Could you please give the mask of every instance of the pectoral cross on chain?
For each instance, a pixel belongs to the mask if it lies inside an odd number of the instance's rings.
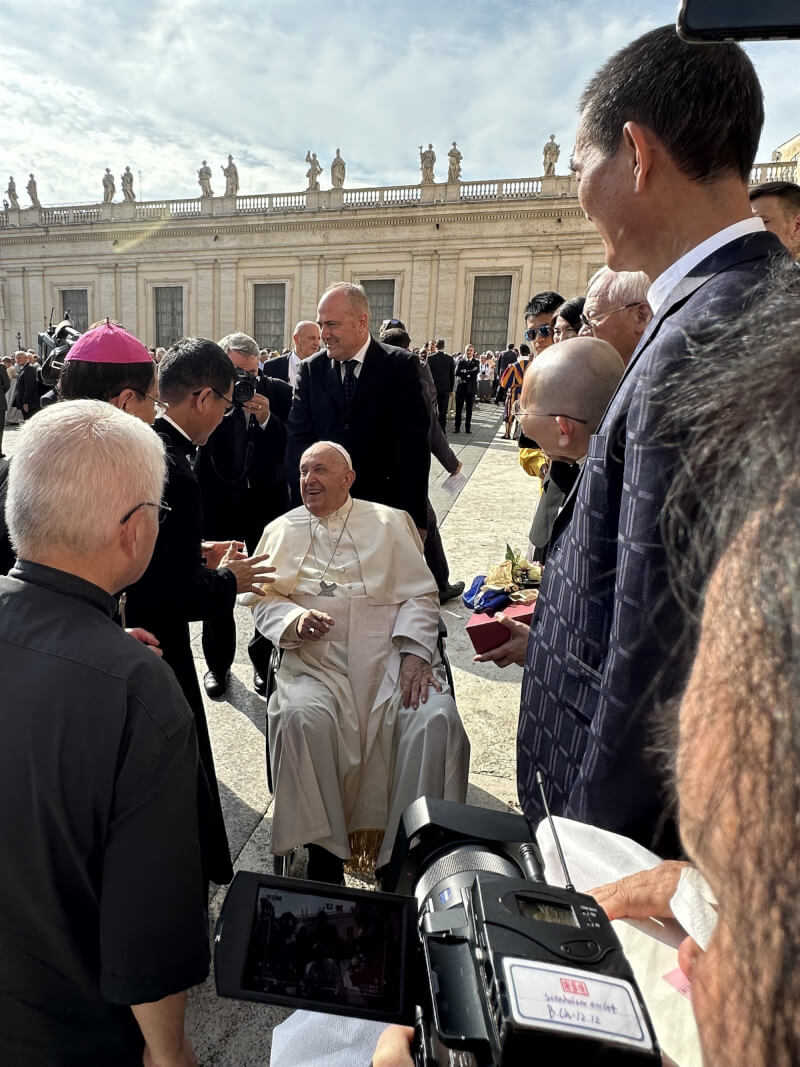
[[[320,582],[320,596],[333,597],[335,589],[337,588],[337,584],[333,582],[327,583],[321,579]]]

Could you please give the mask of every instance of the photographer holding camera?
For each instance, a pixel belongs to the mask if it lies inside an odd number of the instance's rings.
[[[286,446],[286,424],[292,400],[292,389],[286,382],[266,376],[258,377],[259,348],[253,338],[238,331],[223,337],[219,344],[230,360],[236,376],[232,393],[233,409],[198,451],[194,466],[203,499],[203,535],[212,540],[229,539],[233,535],[246,545],[249,553],[254,552],[265,526],[290,508],[284,461]],[[204,678],[204,688],[211,698],[218,699],[226,690],[236,647],[236,630],[232,613],[227,610],[204,618],[202,644],[208,670]],[[256,632],[249,643],[248,650],[254,669],[254,688],[263,694],[271,649],[270,643]]]

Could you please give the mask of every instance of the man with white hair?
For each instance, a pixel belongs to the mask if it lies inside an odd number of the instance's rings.
[[[7,1064],[167,1064],[184,1067],[197,1063],[183,1029],[186,989],[206,979],[209,961],[205,888],[198,831],[198,750],[193,717],[172,671],[152,650],[115,625],[116,595],[144,572],[156,542],[165,472],[164,446],[148,425],[103,401],[79,400],[53,405],[23,427],[10,476],[5,514],[18,559],[9,576],[0,578],[0,675],[4,680],[0,711],[0,862],[7,875],[0,886],[3,950],[0,954],[0,1062]]]
[[[299,483],[304,504],[268,525],[257,551],[270,553],[279,576],[253,608],[257,627],[284,653],[267,713],[275,790],[271,844],[274,855],[286,854],[302,844],[309,845],[309,878],[342,883],[344,859],[350,857],[350,835],[358,831],[385,831],[377,865],[388,863],[399,817],[408,804],[423,794],[463,802],[466,794],[469,744],[447,683],[437,648],[439,609],[436,584],[423,558],[421,541],[408,513],[349,496],[355,476],[347,450],[333,442],[318,442],[302,452]]]
[[[584,308],[580,316],[583,324],[580,331],[581,335],[594,337],[609,343],[618,351],[625,365],[629,362],[652,316],[652,310],[646,298],[651,281],[644,272],[614,271],[607,267],[601,267],[589,281]]]

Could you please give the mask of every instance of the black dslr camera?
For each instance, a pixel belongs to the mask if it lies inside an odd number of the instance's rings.
[[[241,406],[250,401],[256,393],[256,385],[252,375],[240,368],[234,366],[235,379],[232,392],[232,399],[235,405]]]
[[[38,359],[42,381],[52,388],[58,383],[60,373],[63,367],[65,358],[73,344],[77,341],[81,334],[72,324],[68,310],[66,311],[64,320],[55,325],[52,320],[54,309],[51,309],[50,322],[46,331],[37,334],[38,348]]]
[[[422,797],[405,811],[382,883],[389,893],[373,893],[248,873],[237,874],[227,896],[216,932],[215,969],[218,995],[416,1026],[415,1055],[419,1067],[451,1063],[451,1052],[458,1054],[458,1062],[509,1067],[562,1061],[590,1067],[597,1064],[661,1064],[656,1036],[629,964],[604,912],[590,896],[545,884],[540,854],[524,817]]]

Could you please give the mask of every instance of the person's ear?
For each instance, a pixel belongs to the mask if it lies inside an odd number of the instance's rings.
[[[127,404],[131,402],[136,396],[135,391],[129,388],[125,388],[116,396],[111,398],[109,402],[120,410],[127,411]]]
[[[346,473],[348,487],[348,491],[354,482],[356,476],[354,470],[349,469]]]
[[[203,387],[195,393],[197,394],[192,396],[195,410],[201,413],[205,411],[207,405],[210,397],[213,397],[213,390],[209,387]]]
[[[641,301],[634,310],[634,317],[635,330],[638,335],[643,334],[649,323],[652,318],[652,310],[646,301]]]
[[[559,429],[559,446],[563,447],[571,442],[574,431],[572,420],[564,416],[559,415],[554,417]]]
[[[623,125],[622,144],[628,155],[632,171],[635,192],[639,193],[643,192],[654,162],[653,147],[648,133],[642,125],[630,120]]]

